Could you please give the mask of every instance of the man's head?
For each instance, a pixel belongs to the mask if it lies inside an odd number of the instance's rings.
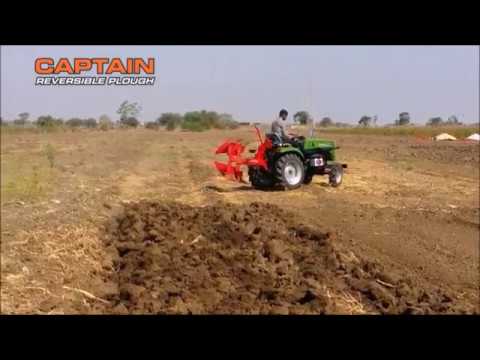
[[[288,115],[288,111],[286,109],[282,109],[279,114],[279,117],[283,120],[285,121],[287,119]]]

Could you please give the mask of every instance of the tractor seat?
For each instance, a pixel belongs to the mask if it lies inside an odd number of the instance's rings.
[[[271,140],[273,146],[280,146],[283,142],[281,138],[276,134],[272,133],[268,133],[264,135],[270,140]]]

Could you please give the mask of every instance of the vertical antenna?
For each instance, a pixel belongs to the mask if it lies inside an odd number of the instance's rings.
[[[310,73],[309,82],[309,105],[308,107],[310,111],[308,112],[311,114],[310,129],[310,137],[313,137],[314,135],[314,120],[313,116],[312,97],[312,92],[313,94],[312,85],[312,77]]]

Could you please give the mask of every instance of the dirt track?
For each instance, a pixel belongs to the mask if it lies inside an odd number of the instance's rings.
[[[338,135],[330,136],[342,147],[337,156],[350,164],[343,185],[337,189],[329,188],[322,177],[294,192],[258,192],[245,185],[228,182],[218,176],[211,166],[213,148],[230,133],[215,131],[198,134],[139,131],[116,132],[80,138],[78,134],[59,135],[51,141],[70,146],[58,155],[60,183],[39,200],[2,204],[2,311],[10,313],[330,313],[433,313],[478,312],[479,270],[479,147],[475,144],[433,143],[407,138]],[[33,137],[19,142],[2,142],[2,155],[17,156],[16,150],[30,156],[41,137]],[[252,131],[238,130],[233,135],[245,139],[254,139]],[[131,200],[125,211],[119,205],[124,200]],[[75,143],[87,151],[74,152]]]

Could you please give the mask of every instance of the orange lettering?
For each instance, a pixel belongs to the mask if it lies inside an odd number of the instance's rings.
[[[148,58],[148,64],[147,64],[140,58],[136,59],[135,60],[135,73],[138,74],[140,73],[141,69],[147,74],[154,74],[154,65],[155,59],[153,58]]]
[[[122,74],[126,74],[126,70],[123,65],[120,58],[113,58],[106,71],[106,74],[111,74],[114,72],[120,73]]]
[[[104,72],[104,65],[109,62],[109,59],[107,58],[95,58],[91,59],[91,62],[95,64],[97,68],[97,74],[103,74]]]
[[[55,68],[55,74],[56,74],[63,72],[67,72],[65,73],[72,74],[73,72],[73,70],[70,63],[67,58],[61,58],[57,64]]]
[[[50,74],[53,72],[53,68],[54,60],[51,58],[37,58],[35,62],[35,72],[38,74]],[[48,67],[47,68],[41,67],[44,65],[48,65]]]
[[[133,74],[133,61],[135,61],[131,58],[127,58],[127,71],[129,74]]]
[[[92,66],[92,64],[91,59],[85,58],[76,58],[74,61],[74,72],[77,74],[81,73],[83,71],[87,71],[91,70]]]

